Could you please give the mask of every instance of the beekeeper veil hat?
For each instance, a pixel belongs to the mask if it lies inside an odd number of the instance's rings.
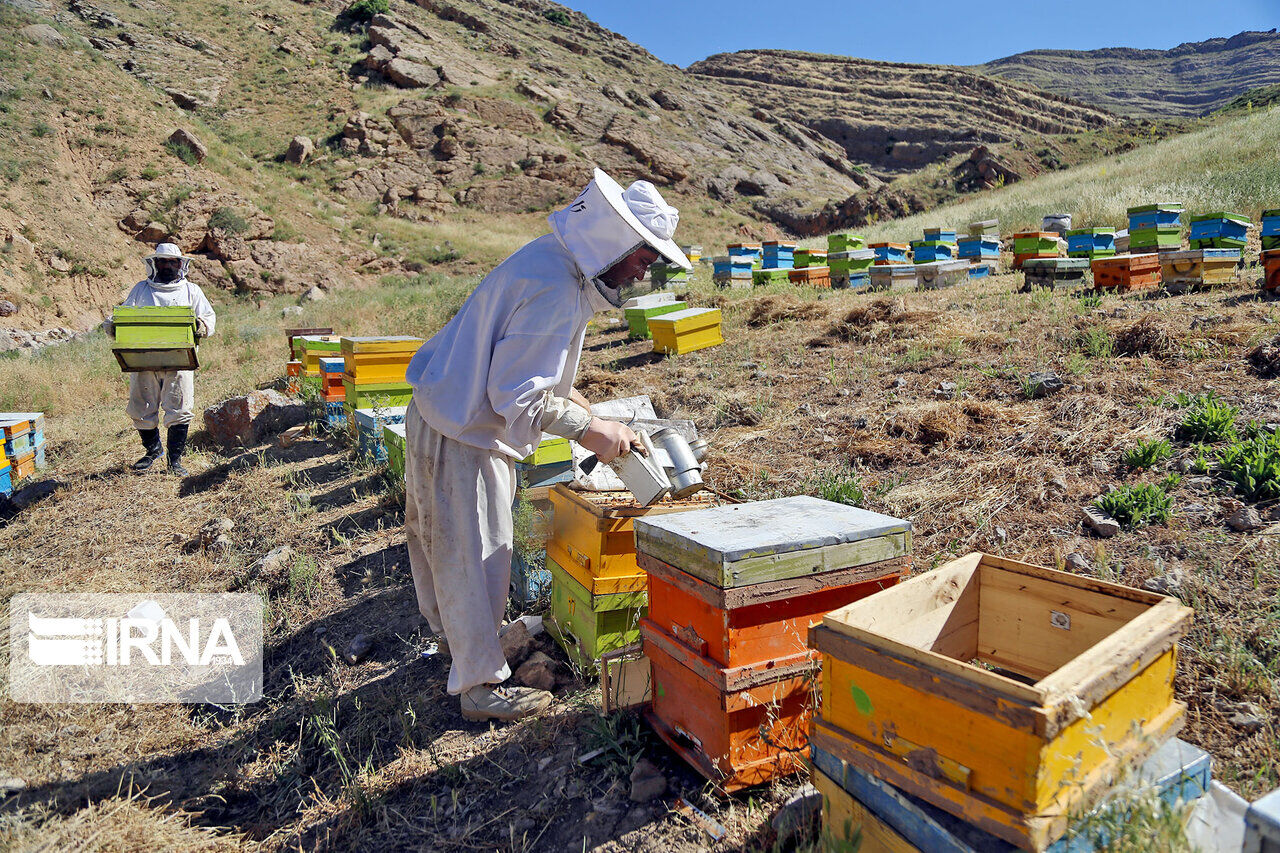
[[[183,253],[177,245],[172,243],[159,243],[153,253],[144,259],[146,265],[148,281],[156,282],[156,261],[163,259],[176,260],[180,262],[180,269],[177,281],[185,279],[189,271],[191,259]]]
[[[560,241],[573,256],[584,276],[592,281],[641,246],[647,245],[668,261],[687,270],[693,267],[672,238],[679,220],[679,210],[665,202],[655,186],[647,181],[637,181],[625,190],[603,171],[596,168],[592,180],[572,204],[551,214],[548,220]]]

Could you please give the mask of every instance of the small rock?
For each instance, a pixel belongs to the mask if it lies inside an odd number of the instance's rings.
[[[0,300],[0,317],[4,317],[11,316],[17,313],[18,309],[16,305],[12,302],[7,300]]]
[[[204,161],[208,153],[207,147],[193,134],[185,129],[179,128],[168,137],[168,141],[176,146],[186,147],[191,152],[197,163]]]
[[[211,520],[203,525],[200,532],[200,540],[202,545],[207,545],[213,541],[219,536],[229,534],[234,528],[234,522],[229,518],[220,518]]]
[[[1182,571],[1174,568],[1162,575],[1152,577],[1143,582],[1141,588],[1159,595],[1170,596],[1179,596],[1184,578]]]
[[[33,24],[21,28],[18,33],[32,43],[58,47],[62,46],[66,41],[65,37],[57,30],[48,24]]]
[[[1082,519],[1086,526],[1090,528],[1102,538],[1110,538],[1120,532],[1120,524],[1113,518],[1095,506],[1087,505],[1082,508]]]
[[[895,389],[899,389],[907,387],[907,382],[905,378],[901,377],[896,377],[891,383],[890,387]]]
[[[996,526],[994,529],[994,533],[997,539],[1002,543],[1006,542],[1008,537],[1007,531],[1002,526]]]
[[[310,138],[306,136],[301,135],[293,137],[284,156],[286,161],[292,163],[301,164],[311,157],[314,152],[314,144]]]
[[[635,802],[645,803],[662,796],[667,791],[667,780],[656,767],[647,759],[641,758],[636,764],[629,777],[631,782],[630,799]]]
[[[1267,723],[1257,706],[1246,703],[1228,719],[1229,723],[1247,733],[1252,733],[1262,730]]]
[[[269,574],[283,569],[293,554],[292,546],[286,544],[274,548],[256,562],[251,573],[254,577],[261,574]]]
[[[372,639],[367,635],[362,633],[355,636],[348,644],[343,653],[344,658],[348,664],[355,665],[363,661],[369,654],[372,651],[373,645]]]
[[[28,787],[27,782],[17,777],[6,776],[0,778],[0,796],[6,796],[24,790]]]
[[[786,839],[798,831],[811,825],[822,810],[822,794],[810,783],[806,783],[781,806],[770,822],[780,841]]]
[[[31,241],[21,234],[15,231],[10,233],[6,240],[6,251],[23,262],[28,262],[34,259],[36,254],[34,245]]]
[[[1092,567],[1090,561],[1085,557],[1078,553],[1072,553],[1065,558],[1065,563],[1067,568],[1076,573],[1088,573]]]
[[[48,265],[53,269],[60,272],[69,272],[72,268],[70,261],[60,255],[51,255],[48,260]]]
[[[958,386],[957,382],[945,381],[940,383],[939,387],[932,392],[936,398],[951,400],[957,395]]]
[[[1056,373],[1050,372],[1032,372],[1027,378],[1027,389],[1031,398],[1036,399],[1044,397],[1063,389],[1064,383]]]
[[[214,557],[221,556],[229,552],[232,547],[233,543],[232,539],[226,533],[215,537],[205,548],[207,554]]]
[[[302,306],[286,306],[281,311],[281,317],[298,316],[303,315],[304,311]]]
[[[326,297],[324,291],[317,285],[313,285],[310,289],[305,292],[302,297],[302,301],[313,302],[323,301]]]
[[[524,623],[518,622],[511,624],[507,630],[500,636],[500,643],[507,663],[513,670],[518,668],[530,655],[533,649],[533,639]]]
[[[514,679],[524,686],[549,692],[555,688],[557,681],[555,670],[555,661],[543,652],[535,650],[514,673]]]
[[[1240,532],[1247,532],[1258,529],[1264,526],[1260,516],[1255,508],[1248,506],[1243,506],[1228,518],[1225,522],[1234,530]]]

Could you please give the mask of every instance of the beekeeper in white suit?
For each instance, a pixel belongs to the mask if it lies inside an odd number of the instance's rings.
[[[194,405],[194,370],[156,370],[130,373],[130,391],[126,412],[139,432],[146,454],[132,465],[133,471],[140,473],[147,471],[163,452],[159,431],[161,412],[167,432],[168,470],[179,476],[188,475],[182,461]],[[174,243],[160,243],[152,254],[145,258],[147,278],[134,286],[122,304],[129,307],[192,307],[196,317],[196,334],[200,339],[214,334],[216,319],[214,310],[200,288],[187,280],[190,261]],[[108,319],[107,330],[114,338],[114,328]]]
[[[606,463],[640,444],[626,425],[591,417],[587,401],[572,388],[589,319],[594,313],[622,305],[622,288],[638,280],[659,256],[688,270],[691,265],[672,239],[679,216],[650,182],[636,182],[625,190],[598,168],[593,180],[572,204],[548,217],[553,232],[526,244],[485,277],[454,318],[416,353],[406,374],[415,391],[407,414],[406,533],[418,604],[431,629],[445,640],[452,659],[446,690],[460,698],[464,718],[510,720],[538,712],[552,700],[549,692],[501,685],[511,675],[497,637],[509,589],[513,540],[512,506],[516,484],[514,462],[530,454],[544,432],[576,440]]]

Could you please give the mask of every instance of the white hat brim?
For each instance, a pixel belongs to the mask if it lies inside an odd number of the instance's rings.
[[[628,206],[624,198],[624,189],[603,170],[596,168],[594,172],[594,179],[603,196],[624,221],[634,230],[640,239],[669,261],[686,270],[693,270],[693,265],[673,240],[660,238],[641,223]]]

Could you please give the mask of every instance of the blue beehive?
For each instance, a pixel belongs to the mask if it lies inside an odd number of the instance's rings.
[[[763,268],[770,269],[788,269],[793,267],[795,244],[775,241],[763,243]]]
[[[1251,223],[1248,218],[1240,214],[1225,212],[1216,212],[1192,217],[1189,234],[1191,249],[1219,248],[1224,249],[1244,249],[1247,243],[1247,229]]]
[[[345,369],[345,363],[343,358],[339,357],[323,357],[319,359],[320,372],[324,374],[343,374]]]
[[[926,241],[942,242],[953,243],[957,243],[957,232],[951,229],[935,228],[927,228],[923,231]]]
[[[884,243],[874,243],[869,246],[875,253],[876,259],[875,263],[879,265],[886,264],[904,264],[908,263],[907,252],[910,246],[903,244],[886,242]]]
[[[993,268],[994,264],[990,262],[984,262],[980,263],[975,263],[971,265],[968,271],[969,278],[977,278],[990,277],[994,272]]]
[[[1103,257],[1115,254],[1115,229],[1095,228],[1083,228],[1067,232],[1068,257]]]
[[[985,258],[998,259],[1000,255],[1000,238],[995,235],[967,236],[958,240],[958,257],[964,259],[981,259]]]
[[[1179,203],[1160,203],[1131,208],[1128,210],[1129,232],[1154,228],[1173,228],[1181,226],[1181,217],[1183,206]]]
[[[337,431],[345,428],[347,423],[347,418],[344,407],[344,401],[332,401],[324,403],[324,424],[331,431]]]
[[[936,241],[918,241],[912,244],[914,252],[915,263],[928,263],[938,261],[953,260],[957,248],[955,243],[951,243]]]
[[[372,408],[362,408],[354,411],[359,454],[367,459],[378,461],[386,461],[386,450],[383,438],[385,425],[404,423],[407,406]]]
[[[1280,248],[1280,209],[1271,209],[1262,211],[1261,238],[1263,250],[1272,250]]]

